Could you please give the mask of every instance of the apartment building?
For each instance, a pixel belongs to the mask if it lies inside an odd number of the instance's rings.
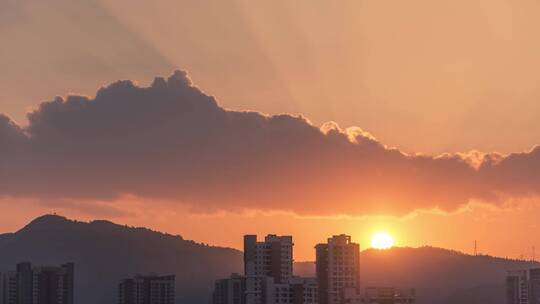
[[[164,276],[154,275],[138,275],[133,278],[129,278],[121,280],[118,287],[118,304],[175,304],[175,275],[169,275]]]
[[[359,276],[360,266],[360,248],[359,244],[352,242],[350,236],[342,234],[334,236],[328,239],[327,243],[319,244],[315,246],[316,252],[316,272],[318,284],[319,300],[319,304],[339,304],[343,302],[346,290],[352,290],[358,293],[360,289],[360,280]]]
[[[28,262],[16,264],[16,270],[6,272],[1,275],[1,303],[6,304],[74,304],[74,263],[68,263],[58,266],[34,266]]]

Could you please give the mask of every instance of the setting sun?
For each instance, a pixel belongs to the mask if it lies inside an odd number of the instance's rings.
[[[387,249],[391,248],[394,244],[394,240],[392,236],[389,234],[385,232],[379,232],[375,234],[374,234],[371,241],[371,247],[377,249]]]

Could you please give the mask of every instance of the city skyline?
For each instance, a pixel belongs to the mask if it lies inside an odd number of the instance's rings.
[[[259,241],[257,235],[244,235],[244,274],[233,273],[227,278],[221,278],[216,280],[212,298],[213,304],[359,304],[367,303],[380,304],[416,304],[416,293],[414,288],[402,289],[390,286],[380,286],[366,285],[360,281],[360,273],[362,269],[360,261],[360,248],[358,244],[353,242],[352,237],[344,234],[329,236],[326,243],[320,243],[315,245],[316,256],[314,277],[299,276],[293,269],[294,265],[294,244],[293,237],[289,235],[281,235],[269,234]]]
[[[257,241],[257,235],[244,235],[244,275],[233,273],[228,278],[216,279],[212,299],[213,304],[270,304],[274,303],[305,304],[360,304],[364,303],[393,304],[415,304],[417,292],[414,288],[398,288],[386,286],[375,287],[361,282],[358,275],[362,268],[359,258],[360,248],[349,236],[342,234],[329,237],[326,243],[317,244],[314,248],[317,254],[315,277],[300,277],[293,269],[293,251],[294,242],[292,236],[269,234],[261,241]],[[76,279],[74,263],[65,263],[59,266],[34,265],[30,262],[18,262],[15,270],[0,272],[0,304],[63,304],[76,303],[74,283]],[[119,280],[117,304],[175,304],[175,275],[159,275],[155,273],[144,275],[138,274],[131,278]],[[539,291],[540,287],[540,269],[531,265],[527,268],[507,270],[505,285],[506,304],[533,304],[540,303]],[[55,215],[50,217],[59,218]]]
[[[523,271],[508,284],[528,281],[528,298],[540,293],[540,262],[540,221],[540,0],[259,0],[24,0],[0,0],[0,257],[0,267],[26,261],[52,266],[73,260],[81,274],[82,304],[89,304],[121,294],[122,302],[147,301],[148,295],[132,294],[133,289],[145,288],[162,302],[190,303],[204,300],[217,278],[216,299],[224,300],[240,288],[247,290],[246,302],[287,301],[296,304],[359,304],[394,295],[395,301],[416,301],[420,304],[479,303],[503,304],[507,270]],[[176,276],[166,278],[132,277],[131,270]],[[366,258],[365,271],[341,273]],[[358,290],[358,280],[373,282],[373,289]],[[417,297],[409,289],[418,286],[424,291]],[[259,292],[263,289],[274,292],[275,299]],[[346,259],[333,258],[347,251]],[[118,276],[125,284],[111,283]],[[101,287],[96,294],[89,284]],[[153,283],[160,291],[150,292]]]
[[[259,241],[252,235],[245,236],[245,255],[240,251],[189,240],[182,237],[139,227],[132,227],[101,220],[89,222],[74,221],[57,215],[46,215],[35,219],[16,233],[0,234],[0,270],[9,270],[22,261],[31,261],[38,265],[50,265],[73,261],[77,270],[75,280],[76,303],[84,304],[116,302],[121,294],[131,294],[129,285],[119,290],[119,278],[130,278],[135,274],[150,274],[150,276],[137,276],[126,281],[148,287],[146,278],[157,278],[156,287],[163,282],[165,290],[159,293],[169,300],[170,280],[164,281],[155,273],[170,274],[176,277],[176,303],[206,303],[210,301],[213,286],[217,283],[225,295],[239,288],[250,288],[256,292],[263,287],[284,289],[284,294],[276,298],[280,301],[308,302],[319,299],[318,285],[338,288],[339,297],[345,296],[348,303],[393,300],[408,303],[415,300],[419,303],[475,303],[472,299],[482,299],[483,303],[505,303],[505,280],[508,270],[540,268],[540,262],[499,258],[482,255],[468,255],[454,251],[430,247],[414,248],[403,248],[395,247],[383,250],[365,250],[360,253],[354,239],[344,235],[333,236],[315,246],[311,244],[312,250],[318,252],[317,258],[309,262],[297,261],[294,246],[302,237],[270,235]],[[358,266],[361,281],[349,275]],[[248,284],[247,277],[253,277],[259,285]],[[238,299],[244,299],[244,292],[234,293]],[[140,299],[144,301],[147,288],[142,291]],[[340,285],[346,288],[344,293],[339,293]],[[359,281],[361,286],[361,291],[354,287]],[[361,256],[358,264],[355,251]]]

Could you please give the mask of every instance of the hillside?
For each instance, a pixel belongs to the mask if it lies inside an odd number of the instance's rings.
[[[242,272],[242,253],[237,250],[204,245],[175,236],[145,229],[118,225],[107,221],[77,222],[58,216],[48,215],[37,218],[18,232],[0,235],[0,271],[14,269],[16,262],[30,261],[36,264],[58,264],[71,261],[76,263],[76,302],[80,304],[115,303],[117,283],[119,279],[139,273],[153,272],[177,275],[177,303],[210,304],[210,297],[215,279],[226,277],[232,272]],[[366,250],[361,253],[361,278],[363,286],[382,286],[413,287],[417,290],[418,304],[503,304],[504,294],[503,282],[507,270],[540,266],[540,264],[485,256],[473,256],[439,248],[423,247],[419,248],[394,248],[390,250]],[[314,277],[314,262],[296,262],[295,274]]]
[[[75,263],[76,271],[76,303],[83,304],[106,303],[116,303],[116,292],[118,280],[138,273],[147,273],[154,272],[166,274],[176,274],[177,297],[178,303],[209,303],[214,280],[242,270],[242,253],[232,249],[208,246],[185,240],[181,237],[161,233],[142,228],[127,227],[104,221],[82,222],[72,221],[60,216],[48,215],[36,219],[22,229],[14,233],[0,235],[0,271],[14,269],[17,262],[30,261],[36,264],[57,264],[71,261]]]
[[[416,288],[418,304],[452,304],[456,303],[465,304],[504,304],[504,281],[507,270],[534,267],[540,267],[540,264],[486,256],[473,256],[449,250],[430,247],[423,247],[419,248],[395,248],[383,251],[370,249],[362,252],[361,257],[361,281],[363,286],[393,286],[405,288],[412,287]],[[314,275],[314,262],[303,262],[296,265],[297,274],[310,276]]]

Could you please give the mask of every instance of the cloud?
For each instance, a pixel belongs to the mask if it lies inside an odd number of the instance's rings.
[[[328,123],[319,128],[313,125],[304,117],[285,114],[270,116],[259,113],[227,110],[219,106],[215,99],[195,87],[185,72],[177,71],[168,79],[156,78],[150,87],[140,87],[129,81],[119,81],[100,89],[94,97],[70,96],[43,103],[28,115],[29,125],[21,128],[4,115],[0,117],[0,196],[37,198],[44,201],[87,202],[113,202],[126,194],[159,201],[168,201],[206,212],[247,210],[290,211],[300,214],[321,215],[348,214],[354,215],[375,214],[401,215],[420,209],[455,210],[474,199],[499,204],[507,197],[526,197],[538,195],[540,178],[540,148],[504,156],[478,153],[434,156],[408,155],[381,143],[368,133],[358,128],[341,129],[336,123]]]

